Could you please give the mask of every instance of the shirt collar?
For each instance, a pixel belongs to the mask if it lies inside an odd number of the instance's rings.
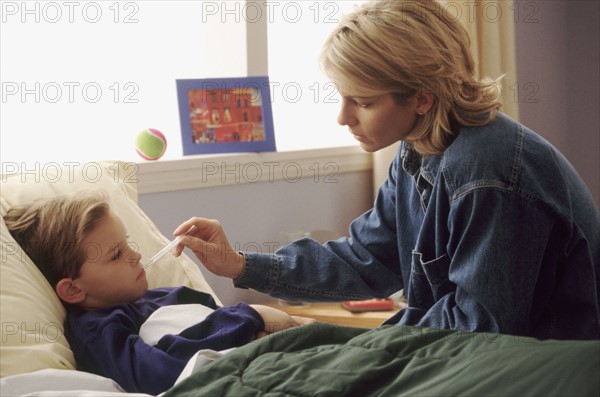
[[[418,174],[430,184],[433,186],[436,176],[438,172],[441,160],[441,156],[423,156],[414,149],[410,143],[406,142],[402,142],[401,154],[400,155],[402,159],[402,166],[405,172],[414,177]]]
[[[402,166],[405,172],[412,176],[415,176],[421,166],[422,162],[422,157],[419,153],[415,151],[411,144],[406,142],[402,142],[401,150]]]

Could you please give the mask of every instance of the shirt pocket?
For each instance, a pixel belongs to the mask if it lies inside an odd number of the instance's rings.
[[[426,306],[431,306],[445,295],[454,290],[454,284],[450,282],[449,277],[450,262],[450,257],[446,254],[431,260],[424,260],[423,255],[417,251],[413,251],[412,256],[412,269],[413,273],[412,277],[414,282],[419,285],[412,285],[416,290],[417,295],[430,301]]]

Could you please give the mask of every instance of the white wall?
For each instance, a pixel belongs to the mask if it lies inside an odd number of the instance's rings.
[[[193,216],[212,218],[220,220],[232,244],[242,249],[267,251],[281,240],[280,232],[308,231],[323,229],[327,229],[346,236],[350,222],[372,206],[371,186],[372,180],[370,171],[342,173],[335,176],[336,183],[315,182],[313,178],[303,178],[296,182],[279,181],[271,183],[245,184],[162,193],[152,193],[139,195],[139,204],[142,209],[155,223],[164,235],[170,236],[175,228],[182,222]],[[208,280],[224,304],[231,304],[241,301],[256,303],[270,298],[252,291],[233,288],[231,280],[217,277],[210,274],[201,266]]]

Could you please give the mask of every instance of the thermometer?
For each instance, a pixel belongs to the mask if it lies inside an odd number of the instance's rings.
[[[172,251],[180,242],[184,237],[188,235],[196,229],[196,225],[192,225],[188,231],[181,235],[177,237],[172,241],[168,244],[156,254],[144,265],[144,269],[148,268],[160,260],[164,256],[168,253]]]

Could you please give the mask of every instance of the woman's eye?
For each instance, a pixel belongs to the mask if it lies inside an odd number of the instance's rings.
[[[370,106],[370,104],[368,103],[362,102],[355,100],[352,101],[354,102],[356,106],[363,108],[366,108]]]

